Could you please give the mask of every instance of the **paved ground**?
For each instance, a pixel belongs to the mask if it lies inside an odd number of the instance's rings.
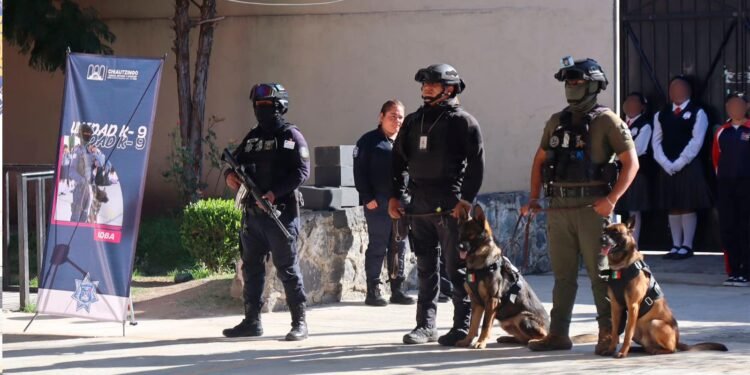
[[[3,366],[8,373],[81,373],[104,374],[128,373],[181,374],[305,374],[363,372],[382,374],[400,374],[434,371],[453,374],[470,369],[471,373],[543,373],[620,372],[657,374],[722,373],[746,374],[750,361],[750,288],[718,287],[723,278],[721,274],[673,274],[664,272],[656,274],[680,323],[682,337],[684,342],[715,341],[725,343],[731,350],[727,353],[711,352],[685,353],[663,356],[632,355],[624,361],[593,356],[593,344],[576,345],[572,351],[540,354],[515,346],[492,344],[485,350],[443,348],[435,344],[408,346],[401,344],[401,336],[414,326],[414,306],[367,307],[358,302],[348,302],[312,309],[309,314],[312,337],[307,341],[295,343],[281,341],[289,326],[288,313],[264,314],[265,337],[256,339],[227,339],[220,337],[221,329],[238,323],[238,316],[222,316],[194,319],[172,320],[167,319],[141,320],[136,327],[127,326],[127,337],[121,337],[122,325],[53,317],[39,317],[26,334],[20,333],[31,315],[6,312],[4,322]],[[587,279],[581,277],[572,334],[595,332],[594,309]],[[552,276],[542,275],[527,278],[549,309],[552,284]],[[439,306],[439,327],[443,333],[450,326],[451,308],[447,303]],[[704,261],[714,265],[721,263],[712,258]],[[495,328],[493,336],[497,336],[501,329]]]

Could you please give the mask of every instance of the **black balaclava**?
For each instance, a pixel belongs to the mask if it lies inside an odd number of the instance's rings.
[[[280,129],[283,125],[284,121],[275,106],[256,106],[254,110],[256,118],[261,129],[265,132],[269,133],[273,133]]]

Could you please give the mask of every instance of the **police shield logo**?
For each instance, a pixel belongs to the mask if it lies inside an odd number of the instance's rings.
[[[750,141],[750,132],[746,132],[742,134],[740,138],[743,141]]]
[[[353,150],[353,158],[357,158],[358,156],[359,151],[358,147],[355,146]]]
[[[72,297],[77,302],[76,311],[83,309],[90,313],[90,308],[92,304],[97,302],[98,300],[96,292],[96,288],[98,287],[99,281],[90,281],[90,274],[87,273],[83,279],[84,280],[75,279],[76,289]]]
[[[682,118],[686,120],[690,119],[692,115],[691,112],[688,111],[683,114]]]
[[[86,80],[103,81],[106,79],[107,72],[107,68],[105,65],[97,64],[90,64],[87,69],[87,73]]]
[[[555,148],[559,146],[560,140],[557,136],[553,136],[550,138],[549,145],[551,148]]]

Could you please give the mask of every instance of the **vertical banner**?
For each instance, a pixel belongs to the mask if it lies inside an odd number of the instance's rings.
[[[128,58],[69,53],[67,61],[62,115],[54,196],[38,296],[37,309],[39,313],[80,317],[109,321],[126,321],[131,277],[158,92],[164,59]]]

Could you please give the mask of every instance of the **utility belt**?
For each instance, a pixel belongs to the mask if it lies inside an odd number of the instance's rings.
[[[558,186],[551,183],[549,184],[545,184],[545,194],[547,197],[558,198],[574,198],[607,196],[611,191],[609,185],[604,184],[600,185],[586,186]]]

